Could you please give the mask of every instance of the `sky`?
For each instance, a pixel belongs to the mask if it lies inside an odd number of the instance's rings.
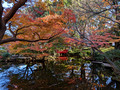
[[[4,8],[7,7],[5,8],[12,7],[12,3],[9,3],[9,4],[6,2],[4,2],[3,5]]]

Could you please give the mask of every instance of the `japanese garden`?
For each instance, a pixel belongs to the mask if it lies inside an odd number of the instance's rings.
[[[0,82],[0,90],[120,90],[120,0],[0,0]]]

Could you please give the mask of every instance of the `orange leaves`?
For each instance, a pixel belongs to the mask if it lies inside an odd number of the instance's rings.
[[[76,22],[76,20],[75,15],[74,15],[72,10],[68,9],[65,9],[63,13],[62,11],[60,15],[54,14],[56,13],[58,8],[56,9],[53,7],[55,10],[55,11],[52,15],[48,15],[48,13],[46,16],[38,17],[36,14],[36,18],[34,13],[38,13],[41,14],[44,12],[38,10],[41,9],[46,11],[46,4],[41,0],[37,0],[34,7],[37,7],[37,11],[35,8],[34,12],[31,11],[32,14],[30,14],[29,9],[27,12],[27,9],[22,11],[20,11],[20,14],[16,14],[11,20],[13,28],[14,26],[16,30],[13,31],[17,34],[19,35],[15,36],[20,39],[31,40],[48,39],[54,36],[56,37],[59,34],[59,35],[63,33],[59,33],[63,31],[64,31],[64,28],[65,30],[67,26],[66,23],[68,22],[72,23]],[[36,43],[32,44],[34,45],[30,47],[28,46],[32,43],[27,43],[19,42],[19,44],[23,44],[21,45],[28,47],[25,49],[29,49],[38,51],[42,52],[46,50],[46,48],[40,48],[40,45]],[[61,1],[59,2],[58,3],[56,7],[63,7],[63,1]],[[59,8],[59,11],[61,11],[64,9]],[[20,52],[20,50],[23,50],[19,48],[20,49],[16,52]],[[51,44],[47,47],[51,47],[52,46]],[[70,31],[73,32],[72,28]],[[14,44],[17,45],[17,44],[18,43]],[[42,46],[44,46],[43,44]],[[51,11],[52,13],[52,10]]]
[[[7,35],[6,33],[3,38],[4,39],[11,38],[11,36]]]
[[[34,20],[29,17],[23,16],[23,17],[21,16],[22,19],[19,21],[22,23],[22,24],[24,28],[21,28],[21,24],[16,31],[19,33],[22,33],[16,37],[29,40],[33,39],[34,36],[34,39],[45,38],[43,39],[48,38],[52,35],[54,35],[54,32],[59,32],[60,29],[64,28],[64,24],[62,20],[62,17],[60,15],[54,14],[55,15],[50,15],[40,18],[41,17],[34,19],[36,20]],[[49,37],[46,37],[46,35],[48,36],[49,34]],[[24,18],[24,21],[23,19]],[[23,20],[23,23],[22,21]]]
[[[57,19],[57,20],[61,18],[59,18],[60,16],[56,14],[53,15],[48,15],[44,17],[37,19],[35,20],[43,20],[41,21],[45,22],[43,21],[48,22],[51,20],[53,20]]]
[[[65,9],[62,15],[58,15],[53,13],[52,15],[48,15],[43,17],[38,17],[38,18],[33,15],[35,12],[37,13],[41,13],[41,11],[37,10],[37,12],[35,8],[34,12],[31,11],[31,13],[34,13],[32,14],[30,14],[29,10],[24,11],[20,11],[21,14],[17,14],[11,19],[12,25],[13,26],[15,26],[16,30],[13,31],[18,33],[20,34],[16,36],[18,37],[16,38],[31,40],[43,39],[47,39],[50,38],[50,37],[55,35],[68,26],[65,24],[68,22],[74,22],[76,21],[75,16],[73,13],[73,11],[69,9]],[[39,0],[35,2],[35,6],[39,8],[40,10],[44,8],[46,8],[46,3],[44,2],[41,1],[43,0]],[[58,7],[62,7],[63,3],[63,1],[61,1],[56,4],[61,5]],[[25,28],[22,28],[23,27]]]
[[[120,39],[111,39],[110,42],[119,42],[120,40]]]

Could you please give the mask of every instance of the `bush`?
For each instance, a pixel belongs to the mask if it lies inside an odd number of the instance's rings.
[[[6,52],[2,54],[3,59],[5,59],[9,57],[11,55],[7,52]]]
[[[120,60],[120,50],[116,49],[115,49],[105,52],[105,55],[109,58],[111,58],[109,59],[113,62]],[[95,52],[94,57],[95,60],[104,61],[104,56],[100,54],[97,52]]]
[[[120,60],[118,60],[114,62],[116,66],[120,69]]]
[[[97,52],[95,52],[94,55],[93,59],[94,58],[96,60],[100,61],[104,61],[104,56],[100,54]]]
[[[119,49],[116,49],[108,51],[105,53],[113,62],[119,60],[120,60],[120,50]]]

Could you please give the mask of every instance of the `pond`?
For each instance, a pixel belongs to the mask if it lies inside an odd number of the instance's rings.
[[[47,64],[37,62],[31,63],[4,63],[1,62],[0,69],[0,90],[66,90],[64,89],[69,90],[120,90],[120,83],[117,81],[113,80],[111,75],[112,71],[112,69],[108,68],[104,68],[96,64],[86,63],[79,65],[69,65],[69,66],[65,63],[69,63],[67,62],[63,63],[62,61],[61,64],[52,61],[50,62],[45,63]]]

